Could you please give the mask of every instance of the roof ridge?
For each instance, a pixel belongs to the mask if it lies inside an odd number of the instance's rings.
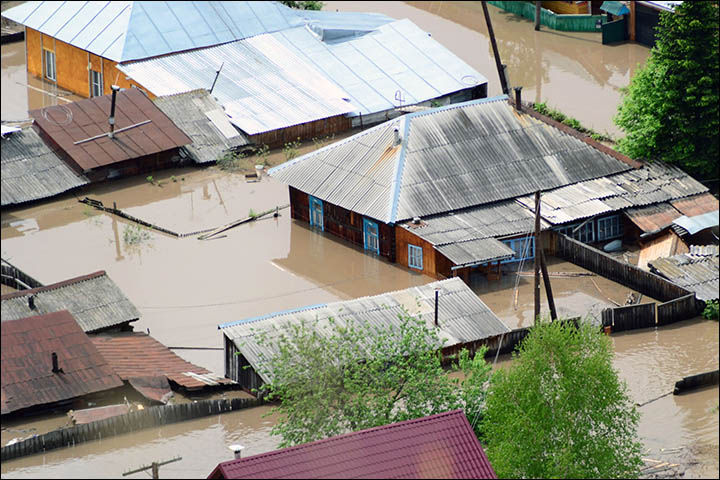
[[[106,270],[100,270],[95,272],[88,274],[41,287],[9,293],[1,296],[0,300],[6,300],[25,296],[54,290],[75,284],[80,283],[107,275]]]

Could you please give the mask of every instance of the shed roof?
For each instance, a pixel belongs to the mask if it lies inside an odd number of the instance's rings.
[[[33,110],[29,112],[42,132],[55,142],[81,170],[86,171],[132,159],[169,150],[191,143],[190,139],[139,89],[132,88],[118,92],[116,100],[115,121],[115,138],[111,139],[105,134],[109,132],[108,120],[111,106],[111,94],[62,105]],[[120,130],[149,120],[149,122],[123,131]],[[98,138],[78,144],[76,142],[96,137]]]
[[[17,204],[49,197],[86,184],[88,180],[84,177],[77,174],[62,161],[53,150],[49,148],[32,128],[28,127],[21,130],[8,133],[2,137],[1,160],[1,179],[2,185],[1,192],[2,206]]]
[[[524,112],[519,112],[509,105],[505,95],[488,99],[478,100],[408,114],[278,166],[269,171],[270,175],[302,191],[349,210],[389,223],[480,205],[563,186],[628,170],[629,166],[584,141]],[[395,130],[401,139],[398,146],[395,142]]]
[[[3,329],[5,321],[18,319],[33,315],[49,313],[64,310],[70,311],[85,332],[95,332],[139,319],[141,314],[103,270],[91,274],[78,277],[42,287],[10,293],[0,297],[1,301]],[[30,309],[27,298],[31,295],[35,296],[34,309]]]
[[[690,246],[690,252],[663,258],[658,258],[647,263],[651,271],[664,277],[682,287],[695,292],[697,298],[704,301],[715,300],[719,298],[720,276],[718,245],[709,245],[707,246]]]
[[[123,382],[113,371],[69,312],[64,310],[57,312],[6,321],[4,311],[1,333],[2,343],[0,353],[2,360],[2,415],[33,406],[44,405],[122,386]],[[60,373],[52,373],[52,352],[57,354]]]
[[[455,410],[422,418],[404,421],[351,433],[219,464],[208,478],[445,478],[498,478],[462,410]]]
[[[673,221],[673,227],[680,235],[684,235],[688,234],[693,235],[705,229],[718,226],[719,222],[719,210],[693,216],[688,216],[684,215]]]
[[[439,289],[438,315],[439,337],[445,339],[444,347],[463,344],[502,334],[510,330],[460,278],[453,278],[403,290],[351,300],[312,306],[219,325],[224,334],[231,339],[265,382],[270,380],[260,369],[262,357],[273,355],[268,346],[259,344],[255,336],[258,331],[288,324],[296,324],[305,320],[320,334],[325,334],[330,317],[340,324],[353,320],[356,324],[383,328],[400,325],[398,315],[406,311],[412,316],[424,318],[431,325],[433,321],[435,288]]]
[[[683,215],[678,211],[668,202],[661,203],[635,208],[630,208],[624,211],[624,214],[638,227],[644,232],[651,233],[658,232],[671,225],[673,221]]]
[[[212,92],[230,117],[231,122],[244,132],[250,135],[316,120],[345,114],[355,108],[347,101],[343,100],[347,95],[312,66],[293,53],[288,47],[269,34],[265,34],[243,40],[222,45],[119,66],[118,68],[155,95],[164,96],[212,86],[217,71],[222,67]]]
[[[691,216],[700,215],[720,209],[720,203],[716,197],[709,193],[705,193],[703,194],[671,201],[670,203],[680,212],[684,215]]]
[[[109,2],[103,1],[30,1],[3,12],[2,16],[74,46],[116,62],[135,60],[221,44],[306,23],[305,15],[276,2],[232,1],[138,1],[118,0]],[[349,18],[347,13],[340,18]]]
[[[185,93],[160,97],[153,100],[158,107],[193,141],[184,147],[196,163],[204,163],[218,160],[226,152],[234,148],[248,144],[247,138],[230,123],[223,109],[205,89],[199,89]]]
[[[110,335],[94,335],[91,340],[116,373],[124,380],[128,380],[134,377],[147,377],[164,376],[182,387],[192,390],[222,384],[230,384],[234,381],[213,374],[207,370],[184,360],[154,338],[143,332],[129,332]]]

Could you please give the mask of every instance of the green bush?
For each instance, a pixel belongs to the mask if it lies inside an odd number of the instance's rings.
[[[714,300],[707,302],[705,308],[702,313],[702,316],[707,319],[718,320],[719,318],[719,307],[718,300]]]

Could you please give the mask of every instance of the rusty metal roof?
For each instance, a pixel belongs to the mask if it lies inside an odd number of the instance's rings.
[[[41,287],[10,293],[0,297],[3,326],[6,320],[13,320],[29,316],[65,310],[69,310],[85,332],[94,332],[113,327],[139,319],[141,314],[103,270],[90,274]],[[29,307],[29,296],[34,296],[34,310]]]
[[[1,354],[2,362],[2,415],[29,407],[49,404],[122,386],[123,382],[114,372],[69,312],[65,310],[56,312],[7,321],[3,313]],[[52,352],[57,354],[60,373],[52,373]]]
[[[40,132],[54,142],[80,170],[85,172],[96,168],[169,150],[191,143],[191,139],[184,133],[139,89],[132,88],[119,91],[116,99],[115,122],[115,139],[108,138],[105,134],[109,132],[108,122],[111,104],[111,94],[62,105],[47,107],[30,111],[29,115],[33,117]],[[150,122],[123,131],[119,130],[147,121]],[[98,138],[78,144],[73,143],[95,137],[103,135]]]
[[[661,203],[637,208],[631,208],[624,211],[624,214],[638,227],[645,232],[657,232],[671,225],[674,220],[683,215],[678,211],[668,202]]]
[[[225,336],[231,339],[264,381],[271,381],[262,368],[263,359],[274,354],[269,346],[261,344],[255,336],[259,331],[287,324],[297,324],[306,320],[310,327],[322,335],[328,334],[329,318],[342,325],[352,321],[357,325],[383,329],[400,325],[399,316],[406,311],[414,317],[421,318],[434,328],[435,288],[439,289],[438,315],[439,327],[438,336],[445,341],[443,347],[450,347],[500,335],[510,330],[460,278],[452,278],[402,290],[373,296],[307,307],[219,325]]]
[[[664,277],[682,287],[695,292],[697,298],[704,301],[715,300],[719,298],[720,276],[720,270],[718,246],[712,245],[710,246],[690,246],[690,252],[668,257],[655,259],[647,263],[651,271]]]
[[[154,338],[142,332],[130,332],[110,335],[94,335],[91,340],[119,376],[125,380],[136,377],[148,377],[163,376],[182,387],[191,390],[222,384],[233,384],[232,380],[216,376],[207,370],[184,360]]]
[[[603,152],[598,148],[509,105],[506,95],[411,113],[275,167],[269,171],[270,175],[302,191],[349,210],[389,223],[446,212],[512,198],[540,190],[546,190],[629,170],[630,166]],[[395,144],[395,129],[400,139],[399,146]]]
[[[384,478],[390,479],[411,478],[497,478],[487,457],[471,426],[461,409],[422,418],[404,421],[359,431],[219,464],[208,478]]]
[[[720,207],[720,203],[716,197],[709,193],[704,193],[704,194],[672,201],[670,203],[679,211],[683,214],[690,217],[707,213],[718,210]]]
[[[0,189],[2,206],[17,204],[53,196],[88,183],[86,178],[76,173],[61,160],[54,151],[49,148],[32,128],[25,128],[20,131],[12,132],[3,136],[1,141],[1,176],[2,188]]]
[[[124,404],[119,404],[71,411],[67,413],[74,425],[85,424],[128,413],[130,410],[130,405],[122,403]]]

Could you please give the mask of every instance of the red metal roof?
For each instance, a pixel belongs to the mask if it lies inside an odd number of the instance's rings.
[[[711,212],[718,210],[720,203],[712,194],[708,193],[701,194],[677,200],[671,202],[673,206],[683,214],[690,217]]]
[[[140,89],[129,89],[118,92],[116,100],[115,121],[115,139],[105,136],[76,145],[73,143],[109,132],[108,122],[111,105],[111,94],[62,105],[33,110],[28,113],[33,117],[38,128],[61,148],[74,163],[84,171],[165,151],[191,143],[191,139],[185,135]],[[117,132],[123,128],[147,121],[151,122],[123,131]]]
[[[57,312],[2,322],[1,346],[2,396],[1,414],[5,414],[32,406],[48,404],[122,386],[123,382],[114,372],[69,312],[65,310]],[[52,351],[57,354],[60,373],[52,373]]]
[[[208,478],[389,478],[497,478],[462,409],[423,418],[405,421],[330,438],[219,464]]]
[[[631,208],[624,211],[625,215],[637,226],[644,232],[657,232],[671,225],[674,220],[682,216],[670,203],[665,202],[637,208]]]
[[[164,345],[145,333],[139,332],[128,332],[110,335],[96,335],[92,337],[93,343],[107,360],[118,375],[124,380],[136,377],[147,377],[164,376],[168,379],[187,389],[199,389],[215,384],[232,384],[233,380],[217,377],[207,370],[184,360],[169,349]],[[193,376],[185,374],[189,372],[198,376],[207,376],[208,381],[203,381]]]

